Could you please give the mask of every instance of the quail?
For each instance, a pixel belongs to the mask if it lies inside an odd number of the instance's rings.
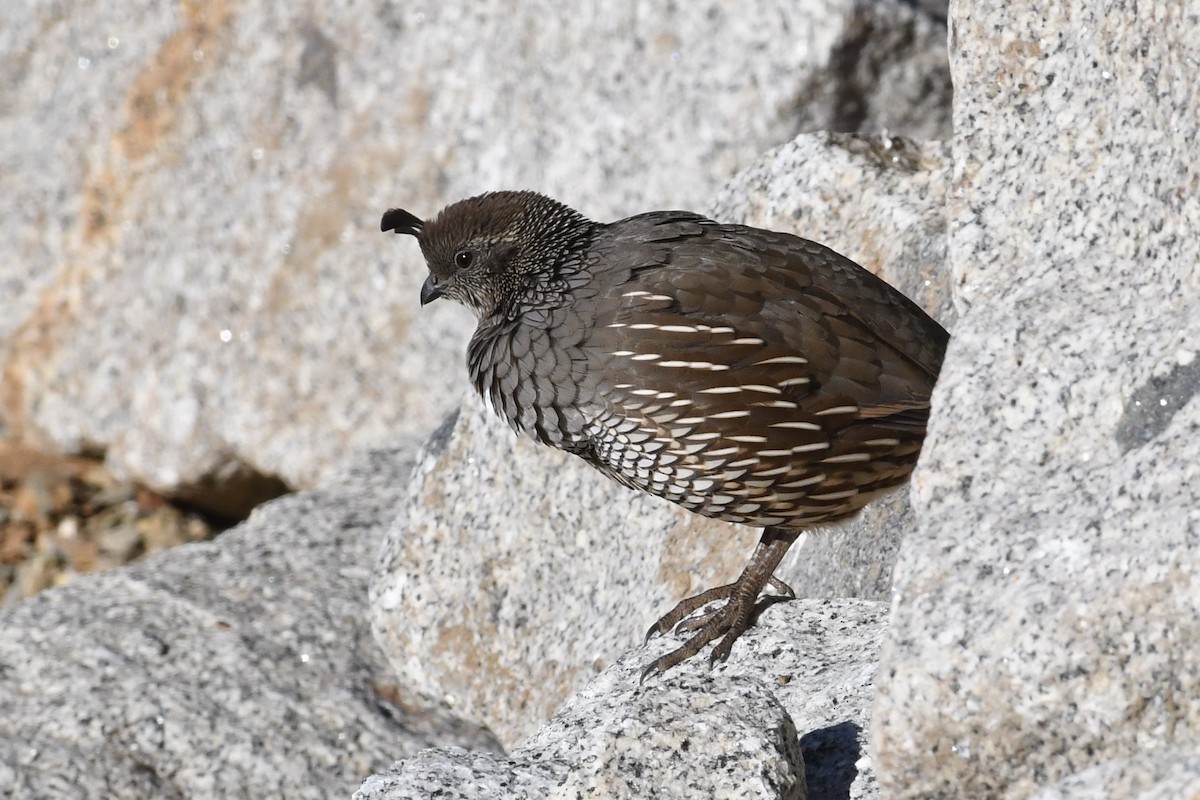
[[[792,543],[805,528],[850,517],[877,495],[906,481],[917,460],[926,431],[931,395],[949,338],[945,330],[898,290],[828,247],[793,235],[720,222],[684,211],[656,211],[604,224],[534,191],[499,191],[453,203],[427,222],[400,208],[386,211],[380,228],[416,237],[430,272],[419,293],[422,306],[444,296],[473,310],[479,322],[467,348],[467,365],[474,387],[515,430],[580,457],[620,484],[662,497],[708,517],[765,528],[750,561],[736,581],[684,600],[652,626],[647,637],[676,629],[692,633],[682,646],[648,665],[642,677],[670,669],[716,640],[710,662],[725,660],[735,640],[751,625],[765,588],[775,590],[761,602],[796,596],[773,572]],[[726,602],[693,618],[692,613],[719,599]]]

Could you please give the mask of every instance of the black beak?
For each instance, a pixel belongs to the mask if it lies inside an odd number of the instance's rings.
[[[443,295],[443,289],[438,284],[435,276],[431,274],[425,281],[422,286],[420,293],[420,305],[424,306]]]

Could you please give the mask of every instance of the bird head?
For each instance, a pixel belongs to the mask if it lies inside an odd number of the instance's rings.
[[[553,273],[563,256],[594,223],[561,203],[532,191],[487,193],[449,205],[427,222],[402,209],[389,209],[382,217],[381,230],[416,236],[430,272],[420,292],[422,306],[442,296],[453,299],[473,310],[479,318],[495,314],[520,291],[528,277]]]

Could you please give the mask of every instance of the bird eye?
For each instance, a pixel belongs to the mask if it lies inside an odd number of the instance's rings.
[[[470,250],[460,250],[455,254],[454,259],[456,267],[460,269],[464,269],[468,267],[473,263],[474,255]]]

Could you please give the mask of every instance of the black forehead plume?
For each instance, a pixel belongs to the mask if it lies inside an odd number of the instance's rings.
[[[383,216],[381,222],[381,232],[393,231],[398,234],[404,234],[419,236],[424,226],[424,222],[412,214],[402,209],[393,208],[388,210]]]

